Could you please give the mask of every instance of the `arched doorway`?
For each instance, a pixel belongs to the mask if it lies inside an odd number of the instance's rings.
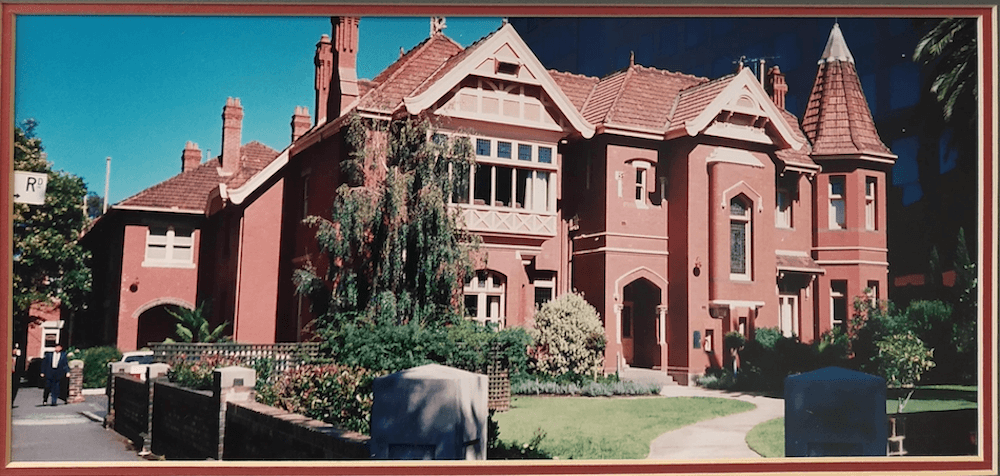
[[[623,350],[623,356],[627,364],[636,367],[652,368],[661,364],[659,340],[660,335],[658,313],[657,309],[661,303],[661,289],[643,277],[625,285],[623,292],[622,324],[621,326]]]
[[[162,342],[167,338],[176,338],[175,332],[177,320],[167,311],[177,312],[181,307],[174,304],[161,304],[152,307],[142,312],[138,318],[138,326],[136,344],[137,349],[149,346],[150,343],[157,343]]]

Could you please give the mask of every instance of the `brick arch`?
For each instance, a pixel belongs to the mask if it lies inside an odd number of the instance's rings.
[[[188,309],[194,309],[195,307],[193,304],[183,299],[170,297],[165,297],[153,300],[146,303],[141,306],[134,311],[131,317],[134,319],[138,319],[141,314],[155,307],[165,305],[172,305]]]
[[[615,280],[614,295],[615,302],[621,302],[624,292],[624,287],[633,282],[639,279],[645,279],[660,289],[661,297],[661,303],[667,303],[667,289],[668,281],[650,268],[645,266],[641,266],[625,273]]]

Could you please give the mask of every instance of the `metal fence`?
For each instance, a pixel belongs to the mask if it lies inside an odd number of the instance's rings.
[[[245,344],[235,343],[160,343],[151,345],[154,355],[154,361],[168,363],[182,358],[190,360],[195,360],[210,357],[216,357],[229,359],[250,365],[259,360],[266,359],[271,361],[274,371],[280,372],[315,359],[319,353],[319,343],[310,342],[308,343]]]

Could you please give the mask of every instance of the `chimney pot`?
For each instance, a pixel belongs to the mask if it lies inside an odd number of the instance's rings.
[[[333,61],[336,65],[336,76],[332,79],[326,114],[339,116],[345,112],[347,107],[359,96],[357,81],[356,64],[359,36],[359,17],[332,17],[334,45],[332,45]]]
[[[243,114],[243,110],[238,98],[233,98],[228,98],[222,114],[223,122],[222,153],[220,158],[223,175],[231,175],[237,172],[241,167],[241,133]]]
[[[785,81],[784,74],[780,72],[779,66],[775,65],[767,71],[766,89],[772,100],[776,106],[783,110],[785,109],[785,99],[788,88],[787,84]]]
[[[182,173],[197,168],[201,163],[202,153],[197,144],[191,141],[187,141],[184,149],[182,153]]]
[[[291,122],[291,140],[294,142],[308,131],[310,127],[311,121],[307,107],[300,106],[296,106]]]

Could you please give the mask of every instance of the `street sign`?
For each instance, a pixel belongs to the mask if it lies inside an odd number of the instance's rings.
[[[13,198],[15,203],[23,203],[31,205],[40,205],[44,204],[46,188],[48,176],[46,173],[40,173],[20,171],[15,171],[14,176],[15,182]]]

